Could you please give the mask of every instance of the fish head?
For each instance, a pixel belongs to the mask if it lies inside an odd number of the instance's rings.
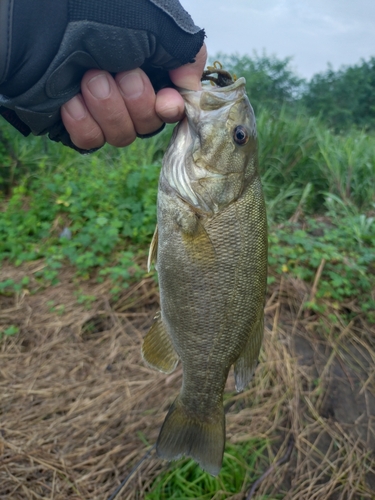
[[[252,157],[256,152],[256,124],[253,110],[246,93],[244,78],[240,78],[230,86],[224,87],[205,86],[201,92],[182,92],[185,102],[186,115],[189,126],[192,143],[191,154],[196,165],[209,171],[216,172],[221,174],[245,171]]]
[[[205,86],[199,91],[180,91],[185,103],[186,116],[176,129],[169,148],[166,153],[163,164],[164,174],[169,183],[179,194],[186,201],[196,208],[207,213],[216,213],[239,197],[247,183],[257,174],[257,138],[254,112],[246,94],[245,78],[240,78],[228,87]]]

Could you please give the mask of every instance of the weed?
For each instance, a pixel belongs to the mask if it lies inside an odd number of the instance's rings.
[[[254,439],[240,445],[227,444],[224,456],[222,469],[218,477],[213,477],[204,471],[192,460],[186,459],[175,462],[166,472],[159,475],[151,487],[151,491],[145,495],[146,500],[181,499],[211,500],[213,496],[216,500],[223,500],[238,492],[243,491],[243,487],[255,480],[266,463],[263,456],[268,442],[260,439]]]
[[[359,308],[353,312],[370,312],[375,309],[375,298],[373,294],[375,287],[375,254],[373,250],[375,243],[375,225],[360,216],[348,216],[340,218],[328,218],[321,220],[307,217],[303,225],[299,224],[288,223],[272,231],[269,238],[270,244],[269,261],[272,271],[277,274],[288,273],[292,276],[313,285],[320,265],[321,273],[314,296],[305,303],[305,307],[320,312],[325,312],[327,302],[339,309],[347,309],[348,301],[355,299]]]
[[[67,263],[73,265],[80,279],[87,279],[95,273],[98,280],[110,279],[113,284],[112,293],[116,296],[134,280],[140,279],[143,272],[137,263],[139,255],[144,255],[155,228],[157,187],[162,155],[170,134],[169,128],[166,133],[146,141],[137,141],[123,151],[107,146],[94,155],[81,157],[66,148],[30,138],[28,149],[20,138],[11,136],[8,142],[17,153],[22,175],[16,178],[7,198],[0,202],[0,262],[5,259],[17,265],[42,258],[45,264],[35,276],[44,284],[57,284],[62,267]],[[360,310],[371,316],[375,298],[372,294],[374,283],[374,217],[372,211],[375,205],[375,158],[374,137],[355,130],[343,137],[334,135],[317,119],[298,113],[292,118],[284,109],[277,115],[265,109],[259,113],[258,124],[260,143],[259,161],[270,223],[270,266],[274,274],[287,273],[312,285],[322,259],[325,263],[317,291],[306,303],[307,308],[323,312],[325,300],[340,304],[354,298],[360,302]],[[1,282],[0,293],[10,293],[22,290],[27,284]],[[327,214],[330,222],[320,223],[311,214]],[[305,225],[285,224],[286,219],[305,220]],[[269,284],[275,279],[271,272]]]
[[[26,288],[30,281],[30,279],[28,276],[24,276],[19,282],[17,282],[12,279],[7,279],[3,281],[0,281],[0,294],[7,295],[11,295],[15,293],[20,292],[24,289]]]
[[[12,336],[18,333],[19,332],[19,328],[14,325],[10,325],[2,330],[0,330],[0,339],[4,336]]]
[[[83,290],[78,290],[80,291],[75,292],[76,299],[78,304],[83,305],[86,307],[84,308],[90,309],[91,306],[96,299],[96,297],[92,295],[86,295],[81,291]]]
[[[95,269],[101,269],[100,276],[110,276],[117,285],[139,276],[139,268],[131,261],[138,250],[126,251],[131,247],[148,244],[155,228],[157,183],[160,165],[160,142],[164,147],[165,138],[151,140],[148,144],[140,141],[121,152],[107,147],[96,156],[79,158],[74,152],[65,153],[66,162],[60,161],[55,169],[50,168],[50,161],[44,155],[37,160],[29,159],[32,175],[20,178],[20,184],[14,187],[10,198],[2,204],[3,209],[0,213],[0,261],[7,259],[17,264],[41,258],[45,258],[45,265],[38,275],[43,281],[56,284],[63,263],[68,262],[76,267],[78,275],[85,279]]]

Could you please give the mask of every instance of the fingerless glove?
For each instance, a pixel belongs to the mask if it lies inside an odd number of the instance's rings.
[[[36,135],[48,134],[51,140],[59,141],[81,152],[87,152],[76,147],[72,142],[61,120],[60,107],[80,91],[80,82],[87,69],[104,69],[114,74],[140,67],[147,73],[156,91],[170,83],[168,71],[194,60],[195,56],[203,44],[204,31],[195,26],[191,18],[177,0],[0,0],[0,113],[26,136],[31,132]]]

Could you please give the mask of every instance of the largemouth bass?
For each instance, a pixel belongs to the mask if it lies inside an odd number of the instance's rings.
[[[263,335],[263,317],[267,269],[267,229],[265,205],[258,169],[256,124],[253,110],[245,93],[245,79],[239,78],[236,82],[225,87],[205,87],[199,91],[182,91],[187,115],[176,127],[163,160],[158,193],[157,227],[150,250],[151,259],[156,257],[160,288],[161,312],[156,315],[154,322],[143,343],[142,354],[148,365],[166,373],[171,373],[181,358],[183,377],[181,392],[169,410],[158,437],[157,450],[160,457],[170,460],[184,455],[192,457],[203,469],[216,476],[221,468],[225,442],[225,419],[223,407],[223,393],[229,370],[233,363],[237,391],[242,391],[250,381],[256,366]]]

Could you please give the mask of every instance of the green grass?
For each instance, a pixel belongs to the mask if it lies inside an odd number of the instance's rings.
[[[99,269],[102,277],[109,275],[115,280],[126,282],[131,274],[140,277],[132,262],[140,247],[146,248],[154,231],[156,220],[156,198],[161,156],[169,137],[163,136],[147,141],[139,141],[122,151],[107,147],[95,155],[82,156],[61,146],[47,143],[47,152],[41,150],[42,143],[36,139],[31,138],[29,153],[24,152],[25,140],[20,141],[18,137],[14,137],[21,174],[12,188],[10,196],[3,195],[0,199],[0,261],[6,259],[16,265],[41,258],[46,259],[46,267],[42,270],[43,278],[53,282],[64,262],[72,264],[81,276],[88,276],[93,269]],[[68,227],[72,235],[71,239],[60,237],[64,227]],[[132,266],[132,274],[127,270]]]
[[[365,314],[368,320],[375,322],[375,297],[372,292],[375,288],[375,225],[372,217],[367,217],[363,215],[347,215],[340,217],[327,217],[322,219],[310,218],[304,219],[303,223],[287,223],[271,231],[269,235],[269,264],[272,272],[269,276],[269,283],[275,281],[277,275],[285,274],[304,281],[313,286],[320,264],[324,264],[320,276],[316,293],[313,298],[308,297],[305,303],[305,307],[323,313],[331,306],[345,316],[352,317],[359,313]],[[354,300],[355,304],[354,309],[352,304],[349,308],[349,303]]]
[[[121,150],[107,146],[93,155],[85,156],[41,138],[24,138],[7,128],[3,129],[0,153],[3,193],[0,197],[0,262],[6,260],[16,265],[39,259],[45,259],[45,266],[40,272],[40,281],[55,283],[62,267],[67,263],[74,266],[79,277],[86,278],[95,273],[99,280],[110,276],[114,284],[113,291],[118,291],[142,275],[137,257],[145,255],[155,227],[157,186],[161,162],[171,131],[170,126],[165,133],[146,141],[137,140],[133,145]],[[270,264],[275,273],[287,269],[289,273],[312,284],[318,267],[324,257],[326,262],[319,285],[319,289],[310,306],[319,309],[327,299],[340,303],[351,298],[360,298],[362,311],[370,311],[375,303],[370,291],[374,286],[374,272],[373,249],[375,245],[375,137],[355,130],[344,136],[334,135],[317,119],[298,114],[292,118],[283,110],[277,114],[264,110],[258,117],[260,170],[266,198],[270,229]],[[7,293],[27,287],[28,282],[12,283],[0,282],[0,292]],[[317,214],[329,216],[329,223],[319,225],[314,219]],[[302,223],[296,226],[283,224],[292,216]],[[71,239],[60,236],[66,226],[71,232]]]
[[[254,439],[240,445],[227,444],[224,456],[222,469],[218,477],[213,477],[204,471],[192,460],[186,459],[174,462],[168,470],[157,477],[151,487],[151,491],[145,495],[146,500],[182,500],[186,499],[207,500],[223,500],[245,489],[257,479],[266,468],[267,461],[264,456],[268,443],[265,439]]]
[[[301,113],[292,118],[283,109],[280,114],[274,116],[267,111],[261,112],[258,118],[258,131],[260,148],[259,161],[263,184],[268,205],[269,217],[273,220],[282,221],[293,215],[298,206],[307,214],[324,213],[327,209],[327,201],[333,195],[337,196],[348,206],[358,213],[374,210],[375,206],[375,136],[354,130],[345,135],[335,135],[316,118],[309,117]]]
[[[16,266],[42,258],[45,265],[39,272],[39,280],[45,286],[56,283],[61,269],[67,264],[73,265],[80,280],[95,275],[100,281],[108,277],[112,280],[114,294],[144,273],[137,265],[138,257],[145,257],[155,227],[157,184],[161,163],[171,130],[147,141],[138,140],[130,147],[120,150],[108,146],[91,156],[80,156],[75,152],[41,138],[24,138],[3,125],[0,145],[0,262],[9,262]],[[328,315],[335,322],[335,309],[349,320],[359,314],[371,322],[375,320],[375,137],[359,131],[352,131],[345,135],[334,135],[318,119],[299,114],[291,118],[284,110],[276,114],[265,110],[258,115],[260,169],[266,198],[270,228],[269,241],[270,284],[283,275],[302,280],[311,287],[316,279],[319,266],[324,262],[315,295],[306,297],[305,308]],[[205,473],[191,460],[178,461],[157,477],[146,496],[147,500],[178,499],[225,499],[246,488],[257,479],[267,466],[266,449],[269,443],[261,438],[236,445],[227,444],[222,472],[216,479]],[[25,276],[18,281],[0,279],[0,294],[18,293],[29,287],[29,277]],[[17,327],[12,325],[0,333],[0,337],[17,334]],[[92,297],[81,294],[76,299],[89,307]],[[71,232],[71,239],[59,237],[66,226]]]

